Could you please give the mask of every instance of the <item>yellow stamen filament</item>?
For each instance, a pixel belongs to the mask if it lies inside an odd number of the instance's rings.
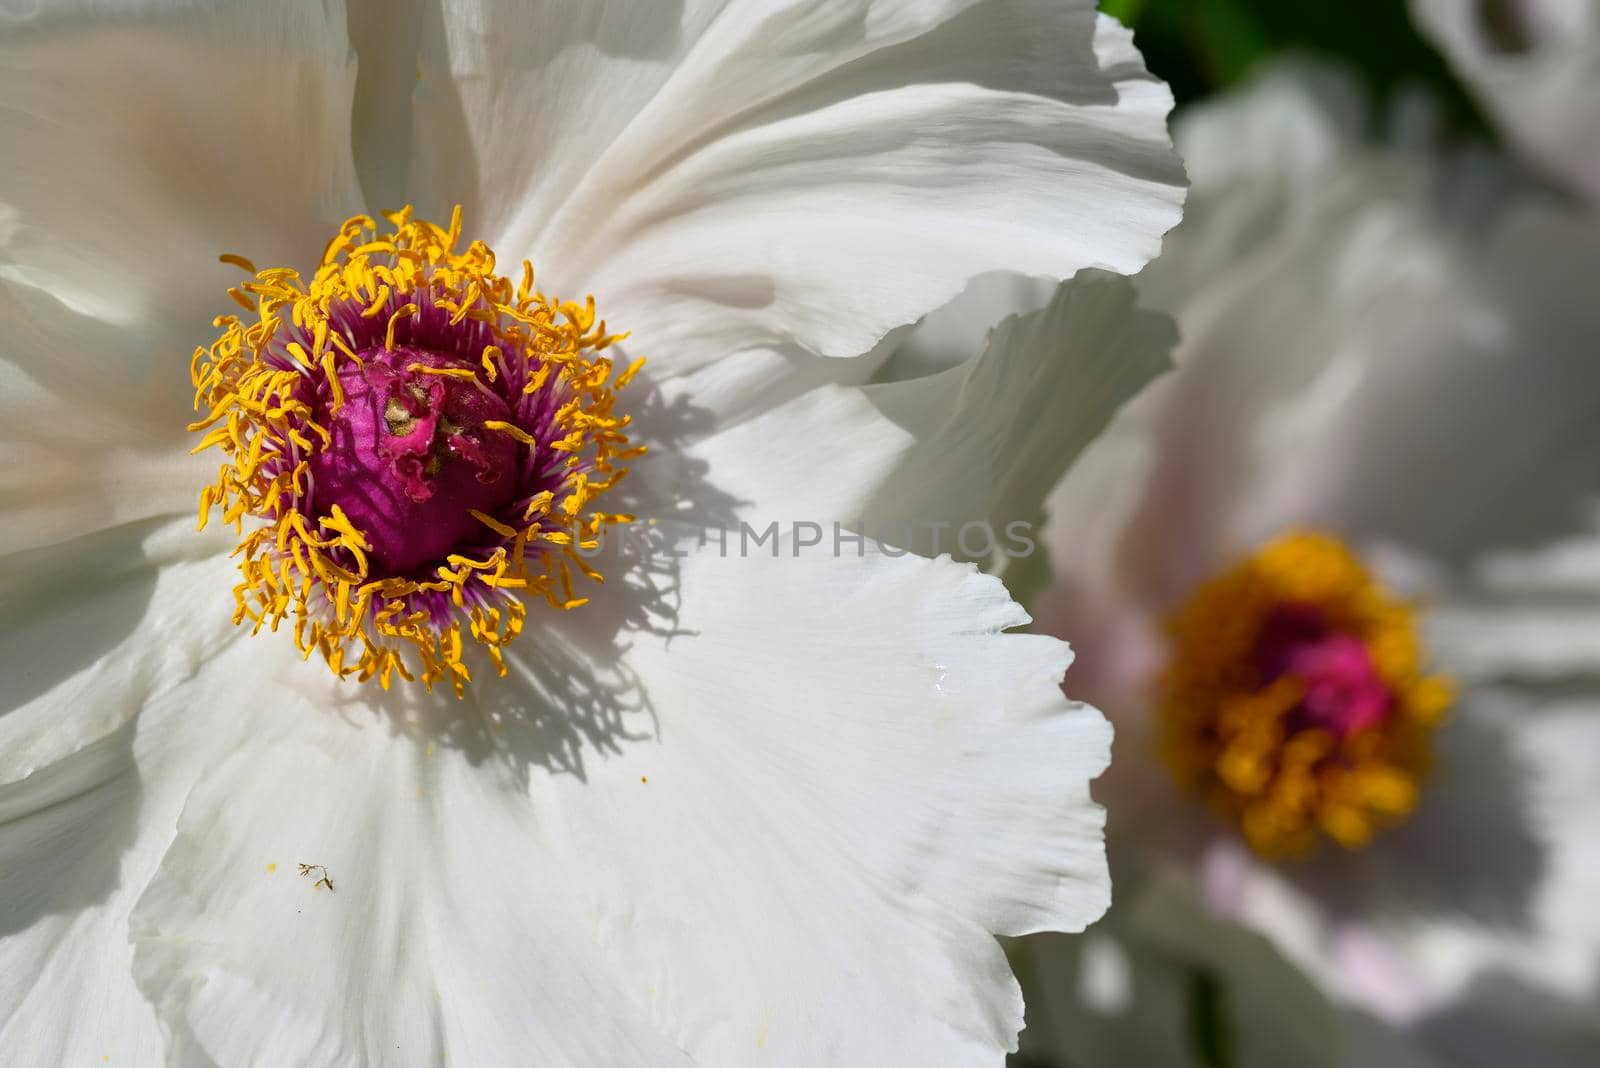
[[[467,368],[453,368],[435,367],[419,363],[412,363],[407,366],[407,371],[414,373],[419,373],[470,381],[475,381],[477,377],[475,370]]]
[[[512,437],[523,444],[533,447],[537,446],[537,440],[525,431],[513,424],[497,420],[486,420],[481,424],[484,428],[500,432]]]
[[[215,483],[200,492],[199,525],[204,528],[213,510],[238,531],[241,582],[235,589],[235,622],[273,629],[292,614],[294,639],[306,657],[318,652],[336,675],[391,686],[396,677],[431,685],[446,678],[459,696],[472,676],[464,658],[463,627],[501,675],[507,672],[501,650],[522,632],[528,610],[517,590],[564,610],[587,603],[573,591],[571,569],[597,580],[601,577],[577,552],[598,543],[603,529],[632,519],[590,507],[627,472],[619,463],[643,452],[627,440],[628,417],[615,414],[616,391],[639,370],[639,360],[618,375],[603,351],[617,340],[595,316],[593,297],[579,303],[554,301],[533,288],[533,266],[525,261],[519,285],[494,273],[494,254],[480,241],[456,252],[462,219],[457,207],[447,230],[413,217],[410,206],[385,215],[395,232],[379,235],[375,221],[362,215],[348,220],[328,243],[309,284],[292,268],[258,269],[242,256],[221,258],[255,277],[228,294],[250,314],[218,316],[219,337],[191,361],[201,450],[216,447],[226,456]],[[453,553],[426,578],[374,575],[367,538],[336,505],[326,514],[311,514],[309,461],[332,440],[307,384],[327,382],[332,411],[344,402],[337,375],[341,360],[359,363],[358,344],[338,323],[383,316],[387,349],[408,338],[404,324],[428,302],[451,313],[451,322],[483,322],[495,338],[482,352],[483,373],[492,384],[521,366],[531,393],[549,387],[566,399],[553,416],[551,449],[567,455],[561,487],[532,496],[516,522],[474,511],[473,516],[507,542],[479,559]],[[414,364],[409,371],[481,382],[475,370]],[[509,422],[487,421],[484,426],[536,447],[534,436]],[[442,621],[426,606],[448,601],[454,614]],[[246,531],[247,516],[260,524]]]

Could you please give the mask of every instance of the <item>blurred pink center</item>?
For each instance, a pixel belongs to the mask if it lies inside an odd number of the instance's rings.
[[[373,559],[389,574],[402,574],[443,558],[482,529],[470,510],[491,513],[507,503],[517,491],[515,439],[484,426],[489,421],[510,422],[513,417],[504,401],[468,378],[436,373],[466,367],[456,359],[402,344],[391,351],[380,347],[361,352],[362,366],[347,361],[337,373],[345,401],[328,418],[332,442],[311,461],[318,503],[324,507],[339,506],[366,536]]]
[[[1285,604],[1275,609],[1267,619],[1256,648],[1255,663],[1264,685],[1289,675],[1301,683],[1305,695],[1289,720],[1293,729],[1324,729],[1339,739],[1379,725],[1389,717],[1394,704],[1394,696],[1378,672],[1367,645],[1357,637],[1331,630],[1321,612],[1312,606]]]

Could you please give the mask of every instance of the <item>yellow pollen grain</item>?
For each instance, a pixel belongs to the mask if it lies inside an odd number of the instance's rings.
[[[306,658],[318,652],[336,675],[391,686],[396,678],[429,686],[446,679],[459,696],[473,674],[464,661],[463,629],[503,675],[501,648],[522,633],[528,596],[559,610],[580,607],[570,572],[601,577],[575,554],[621,518],[582,507],[625,475],[624,462],[643,453],[621,432],[629,420],[614,413],[616,391],[638,371],[639,360],[613,378],[610,360],[596,355],[623,335],[607,335],[590,296],[580,303],[556,301],[535,290],[533,265],[524,261],[519,285],[494,273],[495,254],[480,241],[460,250],[461,210],[456,208],[446,229],[416,218],[410,206],[384,215],[392,233],[367,216],[351,217],[328,242],[318,268],[306,276],[286,266],[260,270],[242,255],[220,259],[255,276],[227,293],[249,315],[218,315],[214,342],[196,349],[191,364],[196,410],[206,414],[190,428],[202,436],[196,451],[215,447],[226,455],[215,483],[201,488],[198,523],[203,528],[214,508],[241,533],[234,617],[241,625],[272,630],[292,615],[294,640]],[[366,537],[342,512],[312,514],[310,462],[332,439],[297,391],[307,378],[325,378],[334,409],[345,403],[336,365],[339,357],[362,362],[336,322],[387,315],[383,341],[393,350],[399,324],[430,302],[457,322],[482,323],[494,338],[482,351],[483,374],[491,384],[520,373],[527,393],[560,390],[552,437],[569,470],[561,490],[534,496],[515,525],[475,511],[473,515],[507,543],[478,558],[454,554],[426,580],[373,574]],[[413,597],[447,595],[459,618],[440,624]],[[475,369],[413,366],[412,371],[470,380],[486,390]],[[535,448],[534,437],[506,422],[489,426]]]
[[[1360,848],[1378,831],[1407,817],[1414,808],[1431,759],[1432,735],[1454,695],[1449,679],[1426,674],[1413,608],[1387,591],[1343,542],[1320,532],[1294,531],[1265,544],[1258,552],[1198,587],[1168,620],[1171,655],[1159,685],[1159,749],[1175,778],[1239,828],[1250,845],[1264,857],[1280,858],[1305,852],[1324,836],[1349,849]],[[1272,612],[1286,604],[1313,610],[1331,631],[1361,639],[1393,703],[1381,724],[1340,738],[1315,727],[1296,727],[1292,715],[1303,697],[1303,684],[1288,674],[1264,686],[1255,666],[1256,645]]]

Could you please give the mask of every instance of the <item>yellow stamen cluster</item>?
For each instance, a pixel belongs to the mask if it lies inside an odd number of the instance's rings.
[[[1430,763],[1431,735],[1453,698],[1447,678],[1426,675],[1412,606],[1395,598],[1369,574],[1357,557],[1340,540],[1320,533],[1293,532],[1274,540],[1250,558],[1200,586],[1167,623],[1173,653],[1160,685],[1160,748],[1180,783],[1205,797],[1223,817],[1238,824],[1250,845],[1265,857],[1278,858],[1306,852],[1322,832],[1347,848],[1362,847],[1378,828],[1403,820],[1417,804],[1419,783]],[[1394,703],[1383,723],[1339,737],[1327,729],[1295,723],[1292,716],[1304,696],[1303,684],[1291,675],[1263,681],[1255,662],[1258,644],[1272,612],[1287,604],[1315,611],[1331,631],[1359,638]]]
[[[339,677],[377,678],[386,690],[395,675],[428,685],[447,677],[459,696],[472,674],[463,659],[464,635],[482,646],[502,676],[506,671],[501,649],[522,631],[526,614],[522,596],[539,596],[556,609],[574,609],[588,600],[574,592],[573,571],[603,581],[581,552],[596,549],[605,527],[633,517],[596,511],[590,505],[627,474],[621,463],[645,451],[627,440],[628,417],[614,412],[615,394],[639,369],[642,359],[614,376],[611,360],[599,354],[623,335],[608,335],[591,298],[583,305],[554,301],[535,289],[533,267],[524,261],[520,285],[496,274],[494,253],[478,240],[457,253],[461,222],[458,206],[447,229],[413,217],[411,207],[385,215],[394,232],[381,234],[373,218],[353,217],[340,228],[308,283],[292,268],[257,269],[241,256],[221,257],[254,276],[228,292],[247,314],[217,317],[218,339],[195,352],[191,369],[200,419],[189,428],[205,435],[194,451],[217,447],[226,457],[215,482],[200,493],[200,527],[214,509],[242,535],[234,621],[274,630],[292,614],[294,639],[306,656],[318,651]],[[331,391],[331,412],[343,403],[337,373],[348,361],[360,365],[362,344],[350,322],[368,323],[389,350],[420,308],[443,309],[451,324],[482,323],[494,338],[481,352],[481,371],[414,365],[414,371],[462,376],[491,384],[514,371],[526,379],[522,394],[554,391],[559,401],[545,442],[509,422],[484,424],[531,448],[547,450],[559,476],[557,487],[530,496],[517,522],[473,512],[501,543],[481,557],[451,554],[424,577],[381,576],[368,564],[369,543],[339,507],[317,510],[310,462],[331,440],[314,398],[318,383]],[[427,605],[449,605],[445,623]]]

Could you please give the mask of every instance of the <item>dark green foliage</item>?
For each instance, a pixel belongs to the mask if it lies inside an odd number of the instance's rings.
[[[1192,101],[1235,83],[1265,58],[1284,52],[1299,52],[1334,59],[1365,77],[1379,107],[1385,107],[1398,90],[1420,87],[1432,93],[1463,132],[1481,136],[1489,132],[1483,117],[1441,58],[1412,26],[1404,0],[1340,0],[1336,2],[1287,3],[1282,0],[1102,0],[1102,9],[1134,27],[1138,44],[1150,68],[1171,84],[1180,103]]]

